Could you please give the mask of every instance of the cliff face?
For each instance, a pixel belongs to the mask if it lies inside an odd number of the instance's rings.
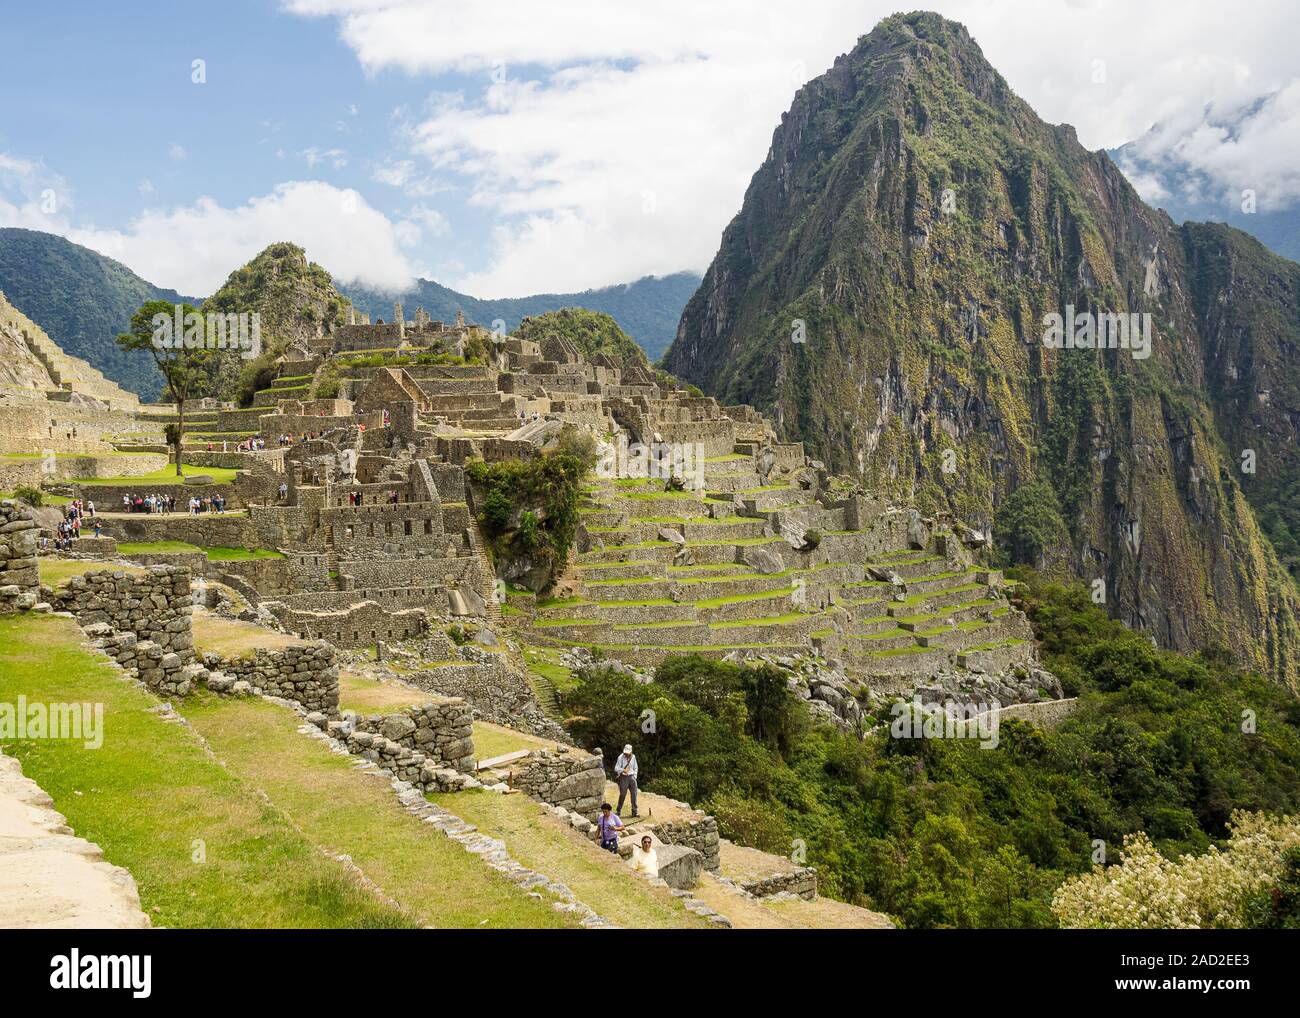
[[[796,96],[664,358],[668,370],[729,402],[749,402],[772,415],[788,438],[805,440],[813,454],[890,494],[989,528],[1009,492],[1034,479],[1050,486],[1067,527],[1049,563],[1103,582],[1112,611],[1167,646],[1185,650],[1216,643],[1295,686],[1298,597],[1245,496],[1265,487],[1240,469],[1240,454],[1267,420],[1268,449],[1281,450],[1300,416],[1286,356],[1297,336],[1295,268],[1231,229],[1177,225],[1144,204],[1106,154],[1086,152],[1069,127],[1045,125],[990,66],[962,27],[929,13],[890,17]],[[1066,313],[1148,313],[1149,349],[1054,349],[1044,342],[1045,315]],[[1286,477],[1280,450],[1269,468]]]

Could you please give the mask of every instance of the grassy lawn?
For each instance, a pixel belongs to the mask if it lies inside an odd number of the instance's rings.
[[[431,695],[426,692],[397,682],[384,682],[348,671],[340,671],[340,711],[352,711],[365,715],[397,712],[408,706],[418,705],[430,701]]]
[[[488,792],[474,791],[436,795],[429,798],[449,809],[490,836],[504,840],[513,856],[525,865],[545,873],[569,886],[578,898],[605,917],[627,928],[704,928],[710,924],[685,910],[666,888],[657,888],[632,874],[626,864],[551,817],[541,813],[538,803],[520,794],[504,795]]]
[[[172,540],[150,542],[122,542],[117,544],[117,550],[124,554],[149,554],[153,553],[198,552],[202,550],[197,546],[187,542]]]
[[[77,834],[99,845],[110,862],[127,868],[137,881],[143,908],[157,927],[385,927],[413,925],[412,919],[367,891],[342,864],[327,858],[289,824],[279,810],[264,803],[250,787],[209,757],[189,731],[150,712],[157,700],[121,679],[114,668],[85,649],[75,622],[54,617],[28,616],[0,619],[0,698],[11,702],[21,693],[33,701],[88,702],[104,704],[103,746],[88,750],[81,741],[33,740],[6,742],[5,751],[21,760],[24,772],[50,794]],[[201,847],[206,861],[193,861]]]
[[[101,478],[76,479],[72,483],[84,486],[112,486],[162,484],[178,484],[174,463],[161,469],[138,475]],[[207,475],[211,477],[214,484],[228,484],[233,482],[237,472],[234,468],[214,467],[201,467],[190,464],[182,464],[183,476]],[[202,494],[203,486],[195,486],[196,493]]]
[[[60,506],[69,504],[73,499],[69,496],[62,496],[42,492],[42,506]],[[13,492],[0,492],[0,500],[11,499],[16,499],[17,495]]]
[[[204,549],[209,561],[241,561],[280,558],[286,557],[281,552],[269,549],[251,549],[224,547],[209,547]]]
[[[305,836],[333,853],[347,854],[387,894],[426,924],[442,927],[510,927],[549,928],[577,925],[572,917],[553,909],[548,901],[533,899],[428,824],[405,812],[383,776],[359,771],[348,758],[340,757],[296,730],[299,720],[291,711],[259,700],[221,700],[207,696],[185,702],[183,711],[234,775],[265,793]],[[468,792],[449,797],[447,806],[458,814]]]
[[[476,759],[480,760],[489,759],[520,750],[530,750],[548,748],[554,749],[555,743],[526,733],[522,733],[503,726],[476,720],[473,725],[473,737]]]
[[[66,560],[45,556],[38,560],[39,575],[42,583],[55,589],[66,584],[71,577],[104,570],[121,571],[130,574],[142,574],[148,571],[144,566],[121,565],[93,560]]]
[[[304,642],[295,637],[251,623],[215,615],[205,609],[195,607],[192,618],[194,642],[199,652],[212,651],[228,658],[252,656],[258,648],[277,650],[292,646],[303,646]]]

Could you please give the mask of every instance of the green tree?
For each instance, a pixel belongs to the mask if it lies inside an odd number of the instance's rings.
[[[176,475],[182,477],[182,460],[185,404],[187,400],[203,395],[208,382],[206,367],[211,355],[205,343],[187,347],[184,335],[175,335],[171,324],[176,320],[178,308],[181,322],[189,320],[190,315],[198,315],[197,310],[188,304],[175,305],[161,299],[144,302],[131,318],[129,332],[119,334],[116,340],[118,346],[125,351],[148,351],[165,380],[164,391],[177,407],[176,429],[167,433],[174,447]]]
[[[997,515],[995,526],[999,541],[1014,563],[1041,567],[1045,551],[1060,541],[1066,530],[1055,491],[1045,481],[1034,481],[1017,488],[1004,502]]]

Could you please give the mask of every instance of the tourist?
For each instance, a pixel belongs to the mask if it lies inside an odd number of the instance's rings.
[[[619,788],[618,810],[621,814],[625,799],[630,791],[632,812],[631,817],[639,817],[637,796],[638,792],[637,780],[639,771],[639,766],[630,743],[623,747],[622,753],[616,760],[614,766],[615,777]]]
[[[131,496],[127,494],[122,495],[123,511],[129,513],[131,510]]]
[[[97,540],[101,538],[102,534],[102,527],[100,521],[96,519],[94,529],[94,536]]]
[[[279,497],[280,501],[287,501],[288,486],[287,483],[283,482],[279,486]]]
[[[630,862],[633,870],[644,874],[651,879],[658,877],[658,862],[657,855],[651,834],[644,834],[639,845],[634,845]]]
[[[620,818],[614,813],[610,803],[606,802],[601,804],[601,814],[597,821],[600,847],[616,855],[618,851],[618,833],[624,826]]]
[[[96,515],[96,509],[93,500],[88,500],[87,504],[88,514],[93,519]]]

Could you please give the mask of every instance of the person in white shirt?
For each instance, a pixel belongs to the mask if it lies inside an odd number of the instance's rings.
[[[639,767],[631,745],[627,744],[623,748],[622,754],[616,759],[614,766],[615,779],[619,788],[619,798],[616,812],[621,812],[625,799],[630,791],[631,797],[631,817],[638,817],[637,786]]]
[[[647,834],[642,837],[639,845],[633,844],[630,865],[634,871],[646,874],[649,878],[654,879],[658,874],[658,860],[652,837]]]

